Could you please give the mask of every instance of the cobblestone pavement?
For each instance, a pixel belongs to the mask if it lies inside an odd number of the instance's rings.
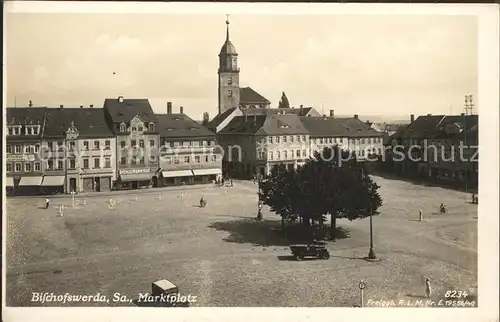
[[[331,255],[329,260],[307,260],[300,262],[291,260],[287,242],[278,236],[279,217],[264,209],[264,222],[255,222],[257,206],[257,186],[251,182],[235,181],[234,188],[203,187],[135,194],[116,194],[112,196],[78,197],[73,208],[71,197],[54,199],[49,210],[41,209],[43,198],[16,198],[7,200],[7,306],[61,305],[65,306],[106,305],[132,305],[130,301],[149,291],[151,282],[165,278],[179,285],[180,293],[198,296],[192,306],[351,306],[359,303],[358,280],[364,280],[367,286],[364,293],[364,305],[392,305],[390,301],[402,300],[411,305],[422,305],[425,278],[430,277],[433,290],[431,300],[439,301],[447,290],[469,290],[477,285],[477,206],[469,204],[465,193],[438,188],[420,186],[405,182],[376,178],[380,185],[384,204],[379,215],[374,218],[374,243],[379,262],[364,261],[369,245],[369,219],[355,221],[339,220],[337,224],[351,235],[328,245]],[[110,302],[81,303],[40,303],[33,300],[33,291],[38,293],[105,295]],[[437,215],[437,208],[441,202],[448,204],[449,214]],[[197,204],[202,195],[208,202],[207,208],[199,208]],[[59,203],[65,204],[64,216],[58,216],[57,209]],[[114,294],[124,295],[121,302],[113,302]],[[417,221],[420,208],[424,213],[424,222]],[[108,205],[110,197],[117,203],[113,208]]]

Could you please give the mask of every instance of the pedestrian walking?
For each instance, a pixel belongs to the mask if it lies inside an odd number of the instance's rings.
[[[233,180],[231,177],[230,182],[230,186],[233,187]]]
[[[422,221],[423,219],[423,212],[421,209],[419,212],[419,220]]]
[[[48,209],[50,204],[50,201],[47,197],[45,200],[45,209]]]
[[[425,289],[426,297],[428,298],[430,297],[432,293],[431,288],[430,279],[428,278],[426,278],[425,285],[426,283]]]

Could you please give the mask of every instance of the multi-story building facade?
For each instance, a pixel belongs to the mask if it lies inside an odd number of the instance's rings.
[[[63,140],[64,167],[65,171],[64,189],[65,193],[74,192],[98,192],[111,190],[113,183],[116,179],[116,141],[106,122],[103,108],[85,108],[70,108],[48,109],[47,133],[57,137]],[[49,172],[51,167],[47,166]],[[58,148],[61,143],[57,143]]]
[[[225,152],[223,164],[224,171],[235,177],[267,176],[274,165],[283,164],[290,168],[296,167],[304,162],[310,155],[309,133],[303,125],[297,115],[291,114],[275,114],[269,113],[264,115],[246,115],[234,117],[224,128],[217,133],[217,140]]]
[[[159,185],[164,186],[186,184],[207,183],[220,179],[222,172],[222,152],[218,147],[215,134],[202,126],[197,122],[193,120],[183,113],[182,106],[179,113],[172,113],[171,107],[167,107],[167,114],[157,114],[158,128],[160,135],[160,172]]]
[[[157,127],[157,119],[147,99],[125,99],[121,96],[115,99],[106,99],[104,103],[104,110],[107,123],[114,134],[116,139],[116,157],[117,179],[115,183],[116,188],[130,188],[135,189],[141,187],[158,186],[159,158],[159,133]]]
[[[26,108],[7,108],[6,115],[6,129],[4,132],[6,136],[5,166],[6,172],[6,182],[5,180],[6,191],[8,195],[24,194],[39,194],[43,179],[43,175],[41,151],[42,137],[45,125],[45,119],[46,107],[28,107]]]

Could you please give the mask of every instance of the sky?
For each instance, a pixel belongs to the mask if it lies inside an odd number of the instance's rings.
[[[336,115],[353,115],[398,116],[463,113],[464,95],[477,93],[477,18],[473,16],[425,15],[258,15],[234,14],[230,16],[230,38],[239,55],[240,87],[249,86],[271,101],[271,107],[277,107],[282,91],[286,93],[292,106],[313,106],[320,112],[334,109]],[[207,110],[212,118],[217,112],[217,79],[218,55],[226,36],[225,14],[149,14],[7,13],[6,18],[6,42],[7,106],[27,106],[30,99],[35,106],[102,106],[105,98],[148,98],[156,112],[165,113],[168,100],[173,103],[174,113],[182,105],[186,114],[199,120]]]

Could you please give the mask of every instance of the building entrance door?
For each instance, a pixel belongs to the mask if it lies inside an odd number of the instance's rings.
[[[76,192],[77,191],[76,188],[76,178],[70,178],[69,182],[70,186],[70,192],[72,191]]]
[[[100,192],[100,177],[95,177],[94,180],[94,188],[96,192]]]

